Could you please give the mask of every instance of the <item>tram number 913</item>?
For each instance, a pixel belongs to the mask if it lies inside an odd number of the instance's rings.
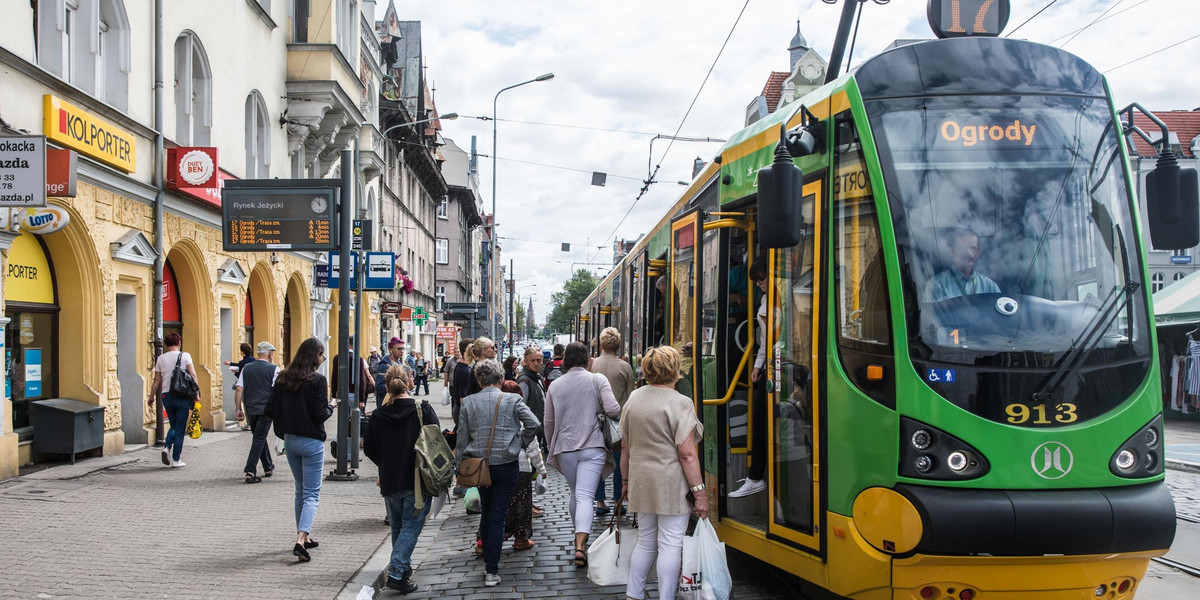
[[[1005,407],[1008,423],[1018,425],[1029,423],[1036,425],[1068,424],[1075,422],[1078,418],[1076,405],[1072,403],[1059,403],[1054,406],[1054,414],[1050,415],[1047,406],[1043,404],[1034,406],[1029,406],[1022,404],[1010,404]]]

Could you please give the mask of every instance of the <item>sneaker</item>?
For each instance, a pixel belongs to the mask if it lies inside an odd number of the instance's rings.
[[[398,591],[403,595],[409,594],[414,592],[418,589],[417,585],[413,584],[407,576],[398,580],[390,576],[388,576],[386,583],[386,588]]]
[[[727,495],[731,498],[739,498],[749,496],[764,491],[767,487],[765,481],[761,480],[747,479],[740,480],[744,483],[736,490]]]
[[[497,585],[501,582],[501,577],[497,574],[486,573],[484,580],[484,585],[488,587],[493,587]]]
[[[170,466],[171,462],[170,455],[168,449],[164,448],[161,453],[161,460],[164,465]]]
[[[458,497],[465,497],[466,489],[462,487],[454,487],[453,492],[453,496]]]
[[[180,460],[172,460],[170,464],[171,468],[181,468],[186,466],[186,463]]]

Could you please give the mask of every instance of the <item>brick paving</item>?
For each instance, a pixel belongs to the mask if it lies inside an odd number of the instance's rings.
[[[175,470],[161,465],[158,449],[145,449],[58,466],[0,483],[0,598],[313,598],[358,597],[362,580],[377,580],[390,549],[383,505],[376,486],[374,465],[364,458],[357,482],[324,482],[312,537],[322,542],[310,563],[299,564],[289,551],[294,541],[293,480],[285,457],[278,457],[275,476],[255,485],[244,485],[241,474],[251,437],[247,432],[207,432],[198,440],[186,440],[183,458],[188,467]],[[571,597],[583,600],[624,598],[624,586],[599,588],[568,560],[573,537],[567,512],[565,479],[551,468],[547,495],[534,498],[548,513],[534,521],[536,548],[516,553],[506,541],[500,567],[503,583],[491,589],[482,585],[483,565],[470,548],[479,517],[465,514],[460,500],[452,503],[426,525],[414,557],[418,590],[411,598],[488,598],[501,599]],[[738,599],[796,598],[788,586],[770,568],[730,550],[730,563]],[[441,382],[431,382],[431,399],[444,423],[450,423],[449,408],[440,406]],[[336,465],[327,451],[326,473]],[[384,589],[378,597],[401,597]],[[646,597],[658,597],[653,582]],[[327,426],[333,436],[334,419]]]

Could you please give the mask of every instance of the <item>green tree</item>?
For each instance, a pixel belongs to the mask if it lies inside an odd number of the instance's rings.
[[[569,280],[564,283],[562,291],[553,293],[551,297],[552,309],[547,319],[546,332],[559,333],[566,333],[572,331],[574,320],[580,311],[582,303],[592,292],[600,281],[586,269],[578,269]]]
[[[513,331],[514,343],[518,343],[524,335],[524,330],[523,325],[525,321],[525,307],[518,302],[516,302],[514,308]]]

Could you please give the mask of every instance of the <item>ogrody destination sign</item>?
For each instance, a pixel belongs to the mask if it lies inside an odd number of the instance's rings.
[[[225,182],[222,199],[223,222],[224,226],[223,249],[229,251],[298,250],[333,250],[336,246],[335,214],[338,194],[337,182],[329,180],[230,180]]]

